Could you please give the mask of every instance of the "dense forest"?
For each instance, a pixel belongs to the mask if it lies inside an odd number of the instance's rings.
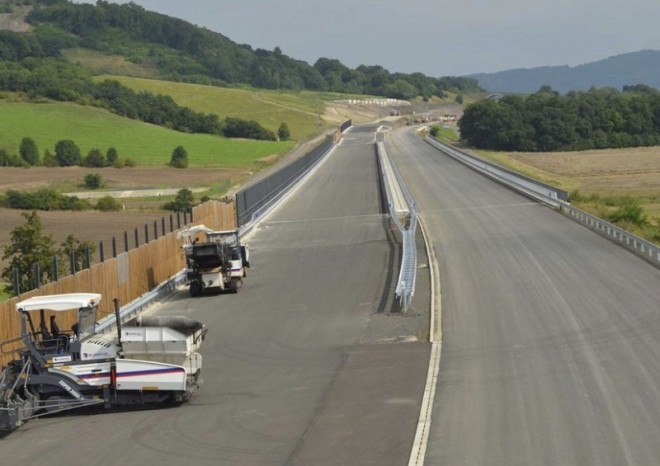
[[[260,49],[254,50],[248,45],[239,45],[222,35],[175,18],[149,11],[133,3],[121,4],[98,1],[95,5],[70,3],[65,0],[37,1],[26,20],[34,26],[33,34],[38,39],[48,35],[49,41],[41,41],[44,52],[52,56],[64,48],[82,47],[106,53],[124,56],[133,62],[156,67],[164,79],[219,85],[245,84],[260,88],[272,89],[313,90],[382,96],[405,99],[417,97],[443,96],[446,91],[465,92],[479,89],[477,81],[471,78],[448,77],[440,78],[428,77],[421,73],[406,74],[389,72],[380,66],[361,66],[351,70],[336,59],[320,58],[313,66],[287,56],[277,47],[272,51]]]
[[[570,92],[564,96],[545,85],[537,92],[527,97],[508,95],[498,100],[485,99],[468,106],[459,122],[461,137],[473,147],[508,151],[563,151],[660,145],[660,91],[645,85],[625,86],[622,91],[612,88],[592,89],[588,91]]]

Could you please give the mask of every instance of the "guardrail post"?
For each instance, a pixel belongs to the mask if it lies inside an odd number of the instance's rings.
[[[103,241],[99,241],[99,252],[100,262],[102,262],[103,263],[105,258],[104,257],[104,245]]]
[[[112,238],[112,250],[113,258],[115,258],[117,257],[117,253],[116,240],[114,236]]]
[[[158,240],[158,232],[157,225],[157,221],[154,220],[153,224],[154,234],[154,239]]]
[[[139,228],[135,227],[134,231],[135,247],[138,248],[139,246],[139,238],[138,229]]]
[[[128,252],[129,248],[128,241],[128,233],[126,230],[124,233],[124,242],[125,252]]]
[[[170,228],[170,232],[173,232],[174,230],[173,220],[173,216],[174,215],[170,214],[169,219]]]
[[[165,218],[163,217],[161,217],[161,228],[162,236],[164,236],[166,235]]]
[[[145,240],[145,244],[149,243],[149,239],[148,224],[145,224],[144,227]]]
[[[180,229],[181,227],[181,223],[180,212],[178,211],[176,212],[177,222],[177,229]]]

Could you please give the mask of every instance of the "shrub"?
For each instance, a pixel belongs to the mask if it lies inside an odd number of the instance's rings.
[[[106,154],[106,158],[107,164],[111,166],[115,164],[115,163],[118,159],[118,153],[116,148],[112,147],[111,147],[107,150]]]
[[[59,194],[59,201],[56,206],[56,210],[64,210],[79,211],[88,210],[92,209],[92,205],[87,200],[81,199],[75,196],[66,196]]]
[[[95,209],[104,212],[113,211],[118,211],[122,210],[122,206],[116,199],[111,196],[104,196],[97,201]]]
[[[644,212],[642,207],[637,200],[629,197],[625,197],[620,200],[618,208],[615,212],[613,212],[608,216],[608,220],[614,223],[619,223],[628,222],[639,227],[643,227],[648,224],[648,220]]]
[[[277,139],[275,133],[265,128],[255,121],[251,120],[246,120],[234,117],[227,117],[224,121],[223,129],[222,131],[225,137],[232,138],[243,138],[259,140],[268,140],[273,141]]]
[[[172,153],[171,158],[169,165],[175,168],[188,168],[188,156],[187,152],[183,146],[176,147]]]
[[[19,150],[20,155],[23,160],[29,165],[33,166],[38,164],[39,158],[39,154],[37,146],[34,140],[28,137],[24,137],[21,142]]]
[[[89,173],[84,176],[84,184],[85,188],[90,189],[96,189],[100,188],[103,184],[103,177],[99,174],[93,173]]]
[[[107,165],[106,159],[102,153],[99,149],[93,148],[95,149],[90,150],[88,154],[82,162],[82,165],[86,167],[97,168],[101,168]]]
[[[178,192],[174,200],[163,205],[163,209],[175,211],[187,211],[191,209],[194,205],[194,197],[192,191],[186,188],[181,188]]]
[[[63,167],[79,165],[82,163],[80,150],[74,142],[70,140],[61,140],[56,143],[55,150],[55,157],[58,161],[58,165]]]
[[[28,166],[27,162],[26,162],[20,157],[15,154],[10,154],[4,149],[0,149],[0,166],[9,167],[15,167]]]
[[[9,208],[25,210],[86,210],[91,208],[91,204],[88,201],[80,199],[74,196],[66,196],[50,188],[43,188],[33,192],[23,192],[15,190],[8,190],[5,197],[6,204]]]
[[[55,167],[59,166],[59,164],[54,154],[51,153],[50,150],[46,149],[42,162],[44,166],[49,167]]]
[[[284,141],[289,140],[290,136],[291,136],[289,128],[286,122],[282,122],[279,127],[277,132],[278,138],[282,141]]]

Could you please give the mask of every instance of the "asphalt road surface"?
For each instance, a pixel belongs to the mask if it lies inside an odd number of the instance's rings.
[[[182,289],[157,309],[160,314],[184,314],[208,324],[209,332],[202,348],[204,385],[189,402],[177,408],[83,416],[75,415],[32,421],[0,440],[1,464],[47,464],[54,466],[77,464],[109,465],[402,465],[408,462],[418,418],[430,352],[429,343],[383,343],[396,336],[381,330],[382,343],[371,333],[372,342],[362,343],[375,315],[394,322],[405,317],[395,315],[383,317],[384,295],[392,292],[391,249],[380,205],[372,128],[352,129],[315,175],[260,226],[250,240],[251,264],[245,284],[237,295],[211,295],[193,299]]]
[[[582,226],[487,179],[443,155],[405,129],[391,134],[391,150],[409,183],[440,262],[443,333],[442,355],[426,460],[426,465],[542,465],[609,466],[660,465],[660,270]]]

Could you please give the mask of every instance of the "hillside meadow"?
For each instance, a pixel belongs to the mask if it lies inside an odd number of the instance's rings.
[[[0,121],[11,122],[0,127],[0,147],[17,154],[21,138],[28,136],[35,140],[42,155],[47,148],[52,152],[58,140],[71,139],[80,147],[83,157],[94,147],[104,152],[110,147],[117,148],[120,159],[130,158],[140,166],[164,166],[168,164],[173,149],[180,145],[187,149],[190,166],[203,167],[218,167],[238,169],[255,169],[259,167],[258,161],[267,157],[271,160],[288,152],[294,145],[294,141],[263,141],[237,140],[211,135],[182,133],[158,126],[117,116],[103,109],[59,102],[39,103],[0,101]]]
[[[177,104],[188,107],[196,111],[217,114],[222,120],[226,117],[237,117],[255,121],[275,132],[283,122],[287,124],[291,132],[291,138],[295,140],[303,140],[312,138],[333,125],[322,118],[326,101],[331,99],[348,98],[344,95],[326,94],[306,91],[298,93],[239,88],[226,88],[124,76],[102,75],[95,78],[96,80],[113,79],[136,91],[146,91],[156,94],[163,94],[171,96]]]

